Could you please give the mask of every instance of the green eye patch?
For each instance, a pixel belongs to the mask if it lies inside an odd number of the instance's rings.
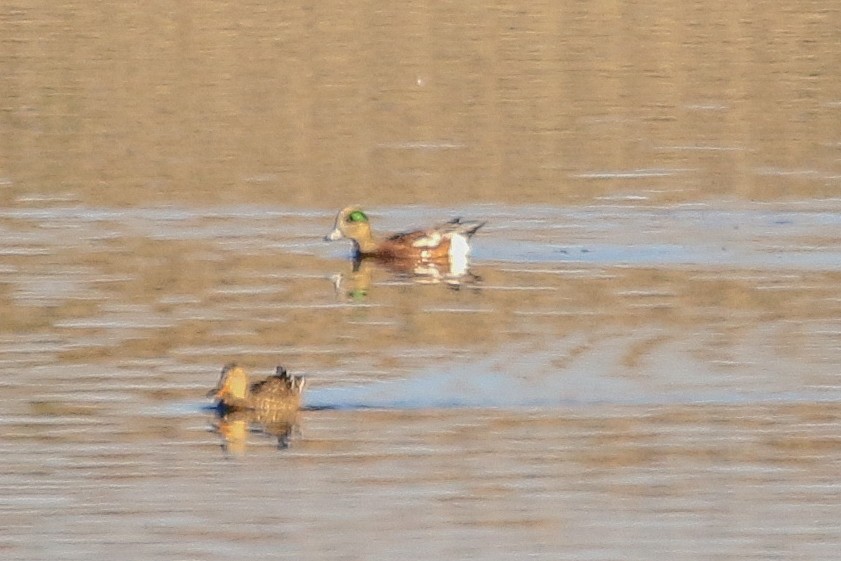
[[[369,218],[361,211],[357,210],[352,212],[348,216],[348,222],[367,222]]]

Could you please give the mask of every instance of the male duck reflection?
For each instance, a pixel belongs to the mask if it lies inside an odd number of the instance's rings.
[[[251,410],[261,414],[270,414],[274,412],[295,412],[300,408],[301,398],[305,384],[305,379],[300,376],[290,376],[282,366],[277,366],[275,375],[270,376],[264,380],[250,383],[248,375],[243,368],[234,363],[229,363],[223,369],[217,386],[208,393],[208,397],[213,397],[216,401],[219,409],[225,411]]]
[[[387,261],[403,261],[426,262],[446,261],[462,264],[465,270],[469,251],[469,239],[486,223],[473,221],[463,222],[460,218],[426,229],[394,234],[383,239],[375,240],[368,217],[358,206],[351,206],[340,211],[337,216],[333,230],[324,238],[328,241],[334,241],[346,238],[352,240],[355,260],[369,257]]]

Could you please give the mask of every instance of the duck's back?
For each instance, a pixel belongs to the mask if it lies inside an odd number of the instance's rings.
[[[251,385],[250,391],[252,406],[258,410],[281,409],[298,409],[300,405],[301,395],[303,387],[303,378],[289,375],[283,372]]]

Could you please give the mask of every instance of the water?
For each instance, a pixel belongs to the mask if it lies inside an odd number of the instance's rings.
[[[0,417],[0,557],[7,559],[392,559],[398,557],[504,559],[835,559],[838,549],[841,381],[841,186],[837,31],[841,13],[828,1],[806,7],[645,5],[442,5],[411,2],[399,8],[323,3],[313,7],[254,3],[234,7],[132,6],[25,5],[0,8],[0,387],[4,391]],[[416,276],[368,263],[353,271],[349,244],[322,242],[339,207],[361,202],[380,233],[458,217],[488,221],[474,239],[470,277]],[[232,423],[222,428],[203,397],[231,359],[264,376],[280,364],[309,379],[304,407],[285,449],[273,435]]]
[[[3,545],[12,558],[85,558],[95,554],[124,555],[128,545],[136,558],[227,558],[244,551],[260,557],[421,555],[650,558],[656,554],[763,558],[778,551],[830,558],[837,506],[831,496],[841,449],[837,437],[839,386],[838,209],[826,201],[812,210],[805,205],[660,207],[598,205],[570,210],[486,205],[458,209],[491,221],[475,241],[473,270],[482,280],[467,285],[421,284],[378,266],[367,272],[363,297],[330,280],[338,272],[350,279],[349,247],[318,241],[331,224],[330,212],[249,207],[120,209],[56,206],[7,211],[2,214],[6,325],[19,331],[0,339],[5,395],[2,512],[8,529]],[[241,446],[225,452],[203,398],[224,363],[235,358],[266,375],[277,362],[308,375],[310,384],[298,430],[285,451],[268,435],[252,432]],[[371,213],[387,227],[402,223],[404,213],[425,217],[435,209],[399,207]]]

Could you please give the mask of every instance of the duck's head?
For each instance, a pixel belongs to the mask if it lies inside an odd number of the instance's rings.
[[[333,230],[325,237],[325,241],[335,241],[345,238],[353,240],[357,245],[366,246],[368,242],[372,239],[372,232],[368,217],[358,206],[350,206],[340,211],[337,215]]]
[[[233,400],[242,400],[247,397],[248,389],[248,376],[245,370],[241,367],[234,363],[228,363],[222,370],[221,375],[216,387],[208,393],[208,397],[211,397],[220,401]]]

